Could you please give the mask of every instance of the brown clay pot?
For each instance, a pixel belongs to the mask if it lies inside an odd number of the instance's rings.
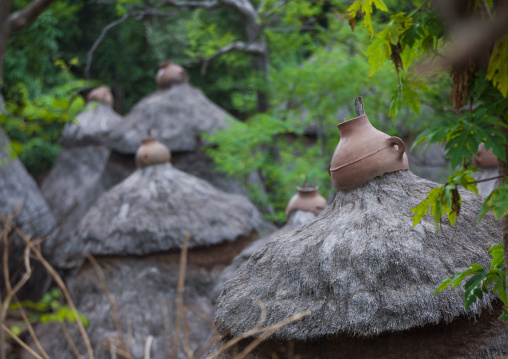
[[[171,161],[171,155],[167,147],[158,141],[157,138],[148,138],[142,140],[142,145],[138,149],[136,153],[136,163],[137,167],[144,167],[156,164],[165,163]]]
[[[103,85],[90,91],[87,97],[88,102],[89,101],[98,101],[102,103],[111,106],[115,105],[114,104],[114,100],[113,96],[109,87],[105,85]]]
[[[363,115],[337,125],[340,132],[340,141],[333,155],[332,160],[329,166],[329,171],[335,190],[341,190],[354,188],[363,184],[376,177],[386,173],[409,169],[408,160],[406,155],[404,142],[399,138],[394,136],[390,136],[374,128],[369,121],[367,115]]]
[[[156,76],[156,82],[158,87],[162,89],[171,87],[172,84],[182,83],[187,81],[187,74],[185,70],[180,65],[175,64],[171,61],[165,61],[159,65],[159,69]]]
[[[498,161],[497,157],[493,154],[493,150],[492,149],[486,150],[484,143],[481,143],[479,146],[477,155],[473,157],[472,161],[472,165],[476,167],[482,168],[497,167],[498,165]]]
[[[299,210],[314,212],[317,216],[321,210],[326,206],[326,202],[325,198],[321,196],[318,192],[318,186],[314,187],[297,187],[298,193],[291,198],[286,209],[286,217],[287,219],[294,210]]]

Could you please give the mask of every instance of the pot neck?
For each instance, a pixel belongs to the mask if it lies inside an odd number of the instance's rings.
[[[298,188],[298,195],[301,197],[313,197],[317,195],[318,195],[318,188]]]
[[[366,127],[373,127],[368,119],[367,115],[365,114],[349,120],[341,123],[336,126],[338,127],[341,137],[346,136],[351,133],[357,132],[360,128],[364,129]]]

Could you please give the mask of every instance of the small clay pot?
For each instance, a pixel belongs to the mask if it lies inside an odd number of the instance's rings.
[[[187,72],[179,65],[175,64],[171,61],[167,61],[159,64],[159,69],[156,76],[156,82],[158,87],[162,89],[169,88],[174,84],[182,83],[187,81]]]
[[[171,161],[171,155],[167,147],[158,141],[157,138],[148,138],[142,140],[142,145],[138,149],[136,153],[136,163],[137,167],[144,167],[156,164],[165,163]]]
[[[374,128],[369,121],[367,115],[363,115],[337,125],[340,132],[340,141],[333,155],[329,168],[329,172],[335,189],[340,190],[355,188],[365,183],[378,176],[381,176],[386,173],[409,169],[408,160],[406,155],[404,142],[399,138],[394,136],[390,136]]]
[[[109,87],[105,85],[103,85],[90,91],[87,97],[88,102],[89,101],[98,101],[104,104],[108,105],[112,107],[114,104],[114,100],[113,96]]]
[[[479,146],[477,155],[473,156],[472,163],[473,166],[481,168],[486,168],[497,167],[498,165],[498,161],[497,157],[493,154],[493,152],[492,148],[487,151],[483,142]]]
[[[290,214],[294,211],[301,210],[315,213],[317,215],[326,206],[326,202],[325,198],[321,196],[318,192],[318,186],[314,187],[303,187],[305,188],[297,187],[298,193],[291,198],[288,204],[285,212],[286,214],[286,218],[289,219]]]

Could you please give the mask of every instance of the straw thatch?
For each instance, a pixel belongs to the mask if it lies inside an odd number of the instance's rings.
[[[180,248],[186,231],[190,233],[189,247],[207,246],[236,239],[240,236],[248,236],[262,224],[261,214],[245,197],[221,192],[203,180],[196,178],[176,169],[169,162],[138,169],[126,179],[101,196],[80,222],[77,237],[62,245],[61,250],[67,255],[73,253],[79,256],[88,251],[97,255],[142,255]]]
[[[93,101],[86,106],[84,110],[76,117],[76,122],[66,124],[61,137],[61,142],[65,147],[74,146],[78,146],[96,144],[104,144],[111,130],[119,125],[122,121],[122,117],[115,112],[111,106],[99,102]]]
[[[10,159],[7,149],[9,139],[0,127],[0,214],[8,218],[15,211],[13,222],[28,236],[35,238],[49,236],[48,241],[52,240],[51,236],[56,228],[55,220],[47,204],[43,198],[34,179],[31,177],[18,159]],[[9,238],[9,269],[11,273],[11,280],[15,283],[19,280],[24,272],[23,257],[23,251],[25,247],[25,242],[12,232]],[[39,263],[32,261],[34,268],[34,275],[22,291],[18,293],[18,297],[34,299],[45,291],[49,278],[45,273]],[[0,221],[0,232],[4,227],[4,223]],[[0,254],[3,253],[4,247],[0,245]],[[46,244],[43,244],[43,252],[46,248]],[[1,282],[1,288],[4,284],[3,278]],[[0,291],[4,294],[3,287]]]
[[[199,147],[199,137],[202,132],[210,134],[216,130],[225,127],[227,123],[228,114],[205,97],[201,91],[187,83],[172,86],[171,89],[159,90],[145,97],[136,104],[118,128],[114,129],[111,135],[111,145],[113,149],[121,153],[130,154],[135,153],[142,139],[148,136],[156,137],[172,151],[192,151]]]
[[[259,320],[260,312],[257,302],[262,301],[266,307],[266,325],[273,324],[290,316],[308,310],[312,312],[309,317],[280,329],[273,337],[285,340],[304,340],[321,338],[327,335],[353,335],[364,337],[407,330],[427,325],[450,322],[465,313],[461,290],[447,290],[434,297],[434,291],[442,280],[474,263],[487,265],[491,262],[486,250],[501,240],[500,223],[488,215],[477,225],[477,214],[481,206],[481,199],[469,193],[464,193],[461,213],[454,229],[444,220],[438,233],[432,218],[427,217],[413,229],[410,210],[424,199],[435,183],[422,179],[408,171],[398,171],[373,180],[355,189],[338,192],[333,203],[312,222],[269,243],[252,257],[237,273],[234,279],[228,282],[219,300],[216,322],[221,322],[221,329],[232,327],[231,334],[237,336],[254,327]],[[490,297],[472,307],[471,313],[480,313],[481,308],[490,306]]]
[[[237,270],[255,253],[262,249],[268,242],[313,220],[317,216],[312,212],[297,210],[293,211],[287,223],[283,227],[267,236],[257,240],[246,247],[234,260],[220,275],[213,292],[213,296],[214,300],[218,298],[224,287],[225,283],[233,278]]]
[[[176,325],[176,314],[177,286],[179,274],[178,253],[175,257],[168,261],[164,257],[132,258],[104,258],[99,260],[105,277],[104,283],[90,265],[86,264],[74,278],[68,280],[68,287],[78,310],[85,315],[90,322],[90,326],[87,330],[96,359],[107,359],[112,357],[110,347],[122,348],[120,338],[115,326],[113,307],[104,291],[95,284],[106,284],[115,301],[124,342],[129,345],[134,358],[143,358],[146,341],[150,334],[154,337],[150,352],[150,359],[172,358],[173,338]],[[184,351],[185,343],[188,342],[190,351],[195,354],[198,349],[205,345],[213,330],[212,320],[213,308],[209,294],[213,288],[215,271],[209,271],[189,263],[185,272],[184,301],[186,307],[181,310],[180,334],[178,359],[187,358]],[[68,344],[59,325],[44,324],[37,329],[36,334],[50,358],[67,359],[77,358]],[[81,354],[86,355],[86,350],[76,324],[66,324]],[[32,358],[25,351],[21,358]],[[191,311],[190,306],[199,313]],[[32,341],[30,345],[36,349]]]
[[[110,150],[104,146],[88,146],[68,148],[62,148],[57,161],[50,173],[41,186],[41,192],[49,205],[59,225],[58,235],[48,248],[50,259],[61,257],[66,255],[62,246],[74,236],[78,224],[88,210],[102,194],[127,177],[135,170],[134,161],[130,158],[124,158],[120,155],[112,154]],[[60,266],[64,264],[53,262]]]

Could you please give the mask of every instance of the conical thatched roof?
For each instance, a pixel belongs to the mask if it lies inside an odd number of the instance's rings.
[[[0,213],[5,216],[9,216],[14,209],[17,208],[15,219],[16,224],[28,235],[39,236],[44,236],[49,234],[55,230],[55,220],[47,204],[43,198],[34,179],[30,176],[24,167],[18,159],[11,160],[7,151],[7,146],[9,142],[8,138],[0,127]]]
[[[0,127],[0,214],[6,217],[10,216],[12,212],[16,210],[13,221],[25,234],[34,238],[51,235],[56,231],[56,223],[51,211],[41,194],[36,183],[18,159],[10,159],[7,147],[9,139]],[[9,260],[8,265],[12,282],[16,283],[24,273],[23,254],[25,246],[25,241],[13,232],[9,236]],[[16,294],[23,299],[37,299],[47,288],[49,277],[38,262],[32,261],[31,265],[35,267],[32,277],[22,290]],[[43,252],[46,253],[47,243],[54,239],[50,236],[42,246]],[[3,276],[0,286],[0,293],[5,296]],[[0,234],[4,227],[4,223],[0,220]],[[4,246],[0,243],[0,254],[3,254]],[[3,256],[0,259],[1,264]]]
[[[204,96],[202,92],[187,83],[183,83],[164,90],[159,90],[141,99],[133,108],[118,128],[111,133],[111,145],[113,149],[121,153],[131,154],[135,153],[142,139],[148,136],[155,136],[172,151],[192,151],[199,147],[199,133],[211,133],[226,126],[229,115]]]
[[[173,340],[176,324],[176,306],[179,271],[178,254],[171,260],[167,260],[163,257],[125,258],[106,258],[98,260],[105,277],[105,282],[101,281],[93,268],[87,263],[76,276],[68,280],[69,291],[75,302],[77,309],[86,316],[90,323],[87,333],[96,359],[111,359],[111,347],[123,349],[118,332],[115,327],[114,314],[111,304],[106,293],[95,284],[106,284],[110,293],[115,299],[123,341],[130,346],[130,352],[134,358],[144,358],[144,352],[147,339],[150,335],[154,337],[150,352],[150,359],[172,358]],[[180,338],[177,359],[186,359],[185,350],[186,342],[191,353],[196,354],[206,343],[213,331],[211,319],[213,308],[209,295],[214,285],[213,277],[216,273],[189,263],[185,274],[184,299],[185,308],[181,311]],[[36,334],[42,346],[51,358],[72,359],[77,358],[66,340],[59,324],[46,324],[37,328]],[[86,357],[87,352],[76,324],[66,324],[70,334],[81,354]],[[25,351],[21,357],[25,359],[33,358]],[[32,340],[30,345],[37,350]],[[184,329],[188,324],[189,330]]]
[[[62,250],[66,253],[82,254],[88,251],[97,255],[142,255],[181,248],[185,232],[190,232],[190,247],[208,246],[226,241],[232,241],[241,236],[248,236],[262,224],[262,218],[256,208],[243,196],[223,193],[206,182],[178,170],[169,163],[165,163],[138,169],[126,179],[101,196],[80,222],[78,236],[68,243],[63,244]]]
[[[75,123],[67,123],[62,134],[61,141],[64,146],[76,146],[94,144],[102,144],[106,142],[107,137],[112,129],[120,125],[122,121],[122,117],[113,110],[111,106],[95,101],[91,101],[86,107],[77,117]]]
[[[293,212],[288,221],[283,227],[267,236],[257,240],[246,247],[233,261],[221,274],[214,289],[213,298],[216,299],[222,291],[226,282],[234,278],[236,271],[245,263],[246,263],[251,256],[260,250],[270,241],[311,221],[316,218],[316,215],[312,212],[297,210]]]
[[[71,239],[80,221],[89,209],[102,194],[131,174],[135,170],[133,158],[125,159],[121,156],[114,154],[105,146],[96,145],[68,148],[62,148],[56,163],[50,173],[41,186],[41,192],[49,205],[59,225],[59,233],[49,249],[51,259],[55,256],[60,257],[64,256],[62,245]],[[62,263],[54,263],[60,265]]]
[[[357,188],[338,192],[333,203],[312,222],[270,242],[249,260],[226,285],[220,298],[216,318],[222,329],[232,327],[231,334],[237,336],[254,327],[260,318],[259,300],[266,306],[266,325],[273,324],[298,313],[311,310],[310,316],[284,327],[274,334],[275,338],[290,340],[304,340],[320,338],[330,334],[356,335],[362,337],[406,330],[427,325],[450,322],[465,313],[461,290],[447,290],[434,297],[434,292],[441,281],[472,263],[487,265],[491,262],[486,250],[501,240],[501,224],[488,215],[477,225],[477,214],[481,207],[481,199],[469,193],[464,193],[461,213],[454,229],[444,220],[437,234],[433,218],[427,217],[413,229],[410,210],[424,199],[429,191],[438,184],[420,178],[409,171],[398,171],[377,178]],[[471,312],[480,313],[481,307],[490,306],[489,298],[473,307]]]

